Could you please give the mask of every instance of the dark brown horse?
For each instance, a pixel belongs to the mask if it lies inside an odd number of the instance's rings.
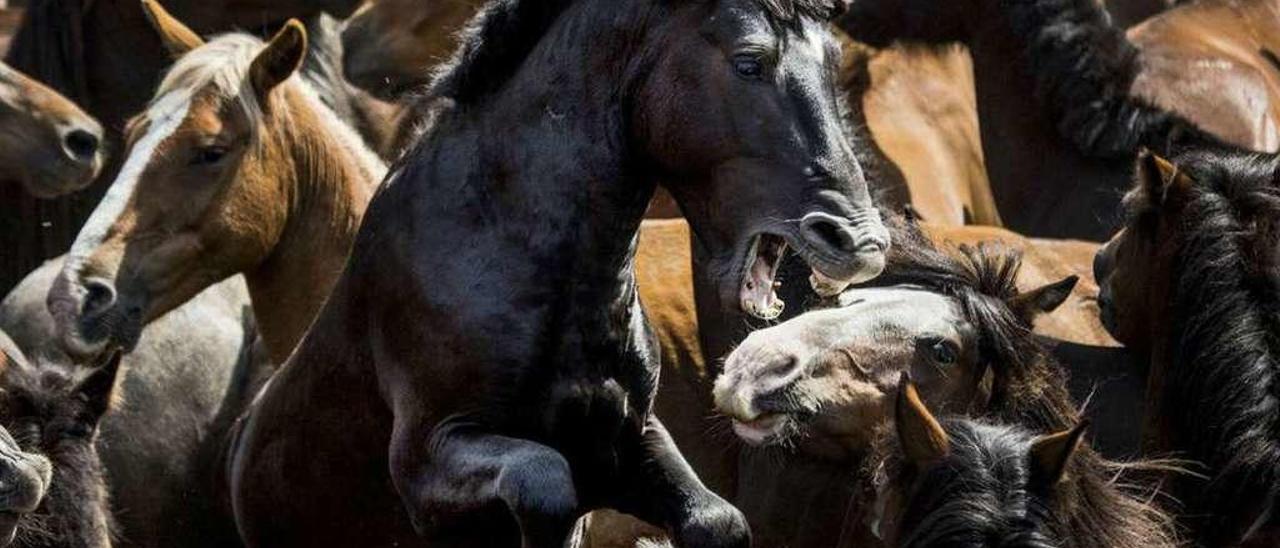
[[[100,121],[105,132],[102,146],[107,150],[123,149],[122,134],[126,120],[141,111],[171,60],[152,30],[137,0],[42,0],[29,6],[5,59],[12,65],[75,102]],[[105,192],[120,163],[112,160],[102,169],[103,176],[81,193],[51,201],[37,201],[16,189],[0,188],[0,249],[5,249],[5,261],[0,261],[0,295],[47,259],[64,254],[80,228]],[[316,17],[324,11],[343,18],[358,6],[359,0],[174,0],[172,8],[202,34],[248,29],[263,34],[274,30],[289,17]]]
[[[1106,237],[1116,198],[1128,184],[1133,158],[1140,144],[1156,147],[1171,136],[1174,123],[1163,108],[1172,110],[1228,141],[1261,150],[1273,150],[1280,142],[1280,69],[1261,52],[1280,48],[1280,5],[1273,0],[1203,1],[1181,6],[1159,15],[1125,34],[1095,0],[1051,2],[978,0],[951,2],[900,0],[858,0],[841,23],[855,39],[881,46],[894,41],[966,44],[973,57],[982,145],[994,196],[1006,226],[1029,235],[1099,239]],[[1188,86],[1188,79],[1217,85]]]
[[[650,409],[657,374],[656,349],[637,302],[632,267],[636,231],[657,180],[666,183],[719,266],[720,294],[761,317],[773,314],[773,270],[784,241],[812,264],[821,285],[834,287],[875,276],[888,242],[841,127],[833,82],[838,58],[824,19],[835,11],[832,3],[738,0],[655,2],[499,0],[473,24],[455,61],[432,86],[443,110],[412,151],[406,154],[370,205],[345,273],[306,338],[253,406],[232,459],[232,498],[241,531],[250,545],[413,544],[422,535],[444,544],[560,546],[572,521],[588,508],[615,507],[664,526],[684,546],[742,546],[749,540],[741,515],[698,483]]]
[[[1167,517],[1141,500],[1151,495],[1127,488],[1120,474],[1126,468],[1100,460],[1089,464],[1102,467],[1098,475],[1112,475],[1114,481],[1100,485],[1099,490],[1111,491],[1099,498],[1125,502],[1128,507],[1146,510],[1147,515],[1131,522],[1111,522],[1132,530],[1082,538],[1078,536],[1101,510],[1074,488],[1067,470],[1078,469],[1086,423],[1055,433],[1035,433],[1015,425],[976,420],[961,416],[935,418],[905,374],[896,394],[894,435],[884,436],[870,469],[878,505],[872,523],[888,546],[899,548],[940,546],[1026,548],[1081,547],[1138,548],[1143,546],[1169,548],[1177,546]]]
[[[1204,476],[1176,478],[1171,493],[1183,503],[1178,513],[1198,544],[1205,546],[1275,546],[1280,540],[1280,521],[1275,506],[1280,489],[1280,435],[1278,431],[1276,384],[1280,378],[1280,361],[1276,356],[1277,325],[1275,311],[1280,302],[1280,287],[1276,286],[1278,221],[1280,217],[1280,156],[1228,150],[1203,150],[1180,154],[1169,161],[1149,153],[1140,159],[1135,186],[1125,199],[1128,223],[1098,255],[1097,269],[1102,288],[1103,322],[1149,366],[1146,435],[1150,451],[1175,453],[1198,464]]]

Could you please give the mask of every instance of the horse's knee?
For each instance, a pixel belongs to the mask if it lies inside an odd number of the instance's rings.
[[[521,521],[523,526],[527,520],[554,523],[571,523],[577,518],[578,500],[568,462],[562,455],[553,451],[541,451],[514,459],[503,470],[498,480],[498,495]]]
[[[682,523],[677,524],[673,534],[676,544],[682,548],[749,548],[751,544],[750,530],[744,515],[736,508],[722,500],[715,500],[705,504],[697,506]]]

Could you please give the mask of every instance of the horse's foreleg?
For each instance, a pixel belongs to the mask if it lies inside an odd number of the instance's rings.
[[[622,472],[628,483],[616,503],[617,508],[647,521],[665,526],[677,546],[684,548],[745,548],[751,546],[750,533],[746,520],[740,511],[704,486],[682,456],[669,435],[657,418],[651,416],[635,446],[622,448],[627,469]]]
[[[396,439],[393,443],[391,458],[393,478],[420,535],[442,540],[456,540],[459,546],[497,545],[500,541],[502,527],[496,527],[492,517],[506,511],[518,526],[523,548],[562,548],[579,514],[578,502],[568,462],[558,451],[536,442],[492,434],[475,425],[456,423],[441,424],[424,445],[423,440]]]

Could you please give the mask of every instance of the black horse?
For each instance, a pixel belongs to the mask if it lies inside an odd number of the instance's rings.
[[[251,546],[410,545],[427,536],[435,545],[561,547],[575,518],[591,508],[613,507],[666,527],[681,546],[747,546],[750,537],[740,513],[701,485],[651,411],[658,368],[655,343],[638,303],[632,266],[637,230],[657,180],[665,183],[714,257],[722,294],[760,316],[773,314],[773,273],[784,247],[795,247],[828,287],[877,276],[889,242],[841,124],[835,77],[840,54],[826,27],[838,3],[827,0],[497,0],[482,11],[450,66],[434,82],[430,93],[441,102],[433,125],[390,175],[371,204],[342,278],[306,338],[255,403],[237,439],[231,463],[231,496],[242,535]]]

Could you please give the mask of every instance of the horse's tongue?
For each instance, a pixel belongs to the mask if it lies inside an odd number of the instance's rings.
[[[812,288],[821,298],[829,298],[838,295],[851,285],[851,280],[837,280],[826,276],[816,269],[812,269],[809,280]]]

